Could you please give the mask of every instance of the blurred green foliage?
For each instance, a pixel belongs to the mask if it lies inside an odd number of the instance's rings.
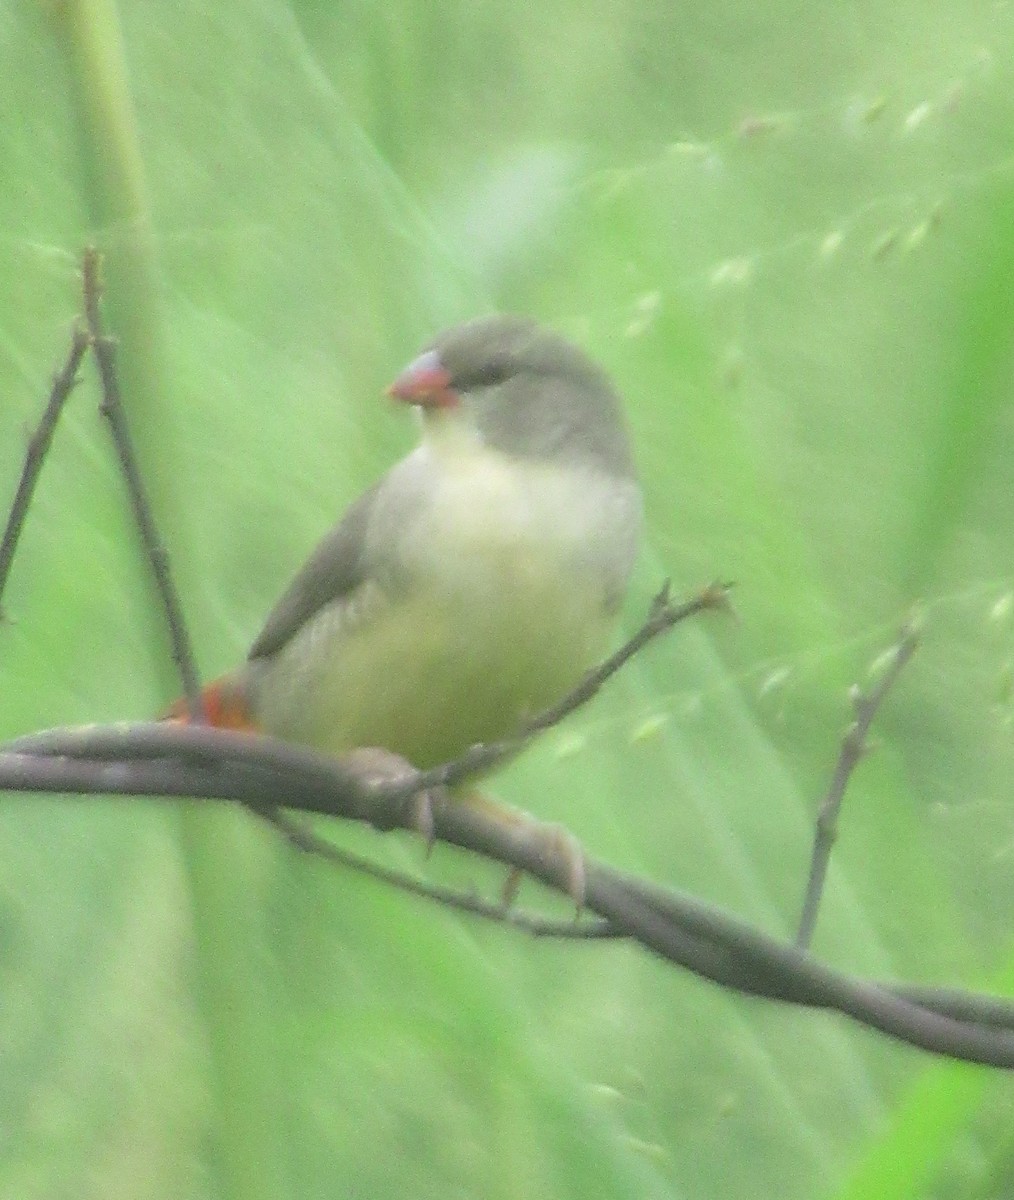
[[[866,674],[916,604],[926,641],[877,723],[878,747],[851,788],[815,951],[847,969],[915,980],[1014,988],[1014,845],[1012,261],[1014,257],[1014,26],[1009,8],[985,3],[693,6],[554,0],[542,5],[242,1],[223,6],[68,3],[0,8],[6,63],[0,79],[0,495],[13,494],[26,431],[40,410],[78,305],[77,256],[92,238],[108,251],[110,304],[133,385],[128,399],[206,675],[237,659],[287,576],[347,502],[410,444],[411,430],[377,399],[388,379],[435,329],[490,307],[531,312],[575,336],[612,370],[627,396],[649,504],[649,541],[628,614],[632,625],[663,576],[685,589],[717,577],[736,579],[739,620],[679,630],[496,782],[503,798],[568,825],[595,854],[720,901],[774,931],[791,931],[804,882],[812,820],[848,717],[847,685]],[[540,944],[430,908],[291,853],[237,813],[181,821],[176,806],[6,798],[0,813],[0,1197],[245,1195],[471,1197],[1006,1197],[1013,1194],[1010,1080],[937,1063],[830,1018],[729,998],[623,946]],[[0,733],[153,713],[173,685],[89,371],[59,429],[8,589],[0,638]],[[496,888],[494,871],[402,840],[339,828],[334,837],[411,869]],[[127,130],[143,185],[129,206],[110,166],[119,144],[97,117],[111,64],[126,66]],[[257,1164],[249,1191],[237,1187],[236,1159]],[[151,228],[138,252],[126,212]],[[211,985],[216,949],[229,964]]]

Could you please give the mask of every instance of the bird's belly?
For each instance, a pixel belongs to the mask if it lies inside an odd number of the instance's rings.
[[[339,754],[358,746],[384,746],[423,768],[456,757],[473,743],[511,735],[523,721],[567,692],[603,648],[610,623],[601,586],[578,573],[541,570],[540,557],[513,548],[487,549],[469,557],[465,571],[443,571],[438,581],[418,581],[406,594],[389,597],[373,584],[349,606],[324,608],[276,657],[263,665],[256,692],[260,721],[269,733]]]

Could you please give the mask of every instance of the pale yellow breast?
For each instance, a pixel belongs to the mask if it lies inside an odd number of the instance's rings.
[[[588,545],[598,532],[595,502],[589,504],[589,482],[541,467],[532,476],[480,456],[471,456],[455,469],[442,471],[424,510],[414,522],[405,560],[409,583],[394,590],[367,583],[347,603],[324,608],[266,667],[258,690],[260,718],[269,732],[340,754],[355,746],[385,746],[422,767],[454,758],[473,743],[511,735],[525,719],[562,696],[603,651],[609,631],[605,582]]]

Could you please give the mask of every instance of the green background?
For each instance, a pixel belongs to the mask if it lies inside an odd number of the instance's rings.
[[[863,683],[916,605],[925,641],[876,724],[876,747],[852,785],[814,949],[847,971],[1014,991],[1014,639],[1012,334],[1014,322],[1014,11],[977,2],[829,5],[549,0],[541,5],[434,3],[25,3],[0,6],[0,499],[13,494],[25,441],[68,343],[84,243],[102,245],[130,413],[206,676],[237,661],[290,572],[344,505],[411,443],[409,423],[381,400],[384,385],[438,327],[495,308],[533,313],[576,338],[609,367],[625,393],[647,497],[648,541],[625,620],[632,629],[663,577],[687,591],[714,578],[736,580],[737,621],[710,616],[656,644],[597,700],[497,779],[500,797],[567,825],[596,856],[723,903],[773,933],[790,934],[799,909],[813,820],[849,716],[848,685]],[[943,1063],[835,1019],[727,996],[624,945],[552,944],[464,919],[296,855],[241,813],[166,803],[5,797],[0,808],[0,1197],[448,1197],[997,1198],[1014,1196],[1014,1088],[1006,1075]],[[0,733],[152,714],[177,687],[88,370],[59,428],[8,588],[0,637]],[[414,871],[496,889],[499,874],[440,849],[426,862],[417,840],[337,828],[333,838]]]

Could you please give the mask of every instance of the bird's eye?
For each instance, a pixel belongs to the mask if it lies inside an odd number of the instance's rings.
[[[508,356],[495,356],[487,359],[475,367],[456,376],[454,381],[461,390],[471,390],[495,386],[503,382],[515,372],[514,364]]]

